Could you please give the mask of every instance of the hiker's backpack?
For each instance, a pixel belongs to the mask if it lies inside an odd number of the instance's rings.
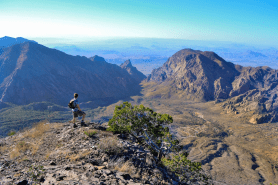
[[[75,109],[74,100],[71,100],[68,105],[69,108],[74,109]]]

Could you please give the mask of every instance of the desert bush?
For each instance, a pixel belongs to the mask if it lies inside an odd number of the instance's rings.
[[[86,130],[88,131],[84,131],[84,134],[90,137],[91,137],[97,134],[97,131],[95,130]]]
[[[8,134],[8,136],[11,136],[16,134],[16,132],[14,131],[10,131]]]
[[[43,166],[31,166],[28,171],[30,175],[30,179],[31,177],[32,181],[38,182],[36,181],[40,181],[40,179],[39,179],[42,175],[44,171],[45,171]]]
[[[147,144],[150,148],[155,157],[157,157],[157,161],[160,161],[161,157],[167,153],[168,153],[173,149],[177,149],[175,146],[179,143],[178,140],[173,140],[168,128],[167,125],[173,122],[173,118],[167,114],[162,114],[154,112],[153,110],[142,105],[138,106],[137,105],[133,106],[129,102],[125,102],[119,106],[115,106],[114,114],[112,119],[110,119],[108,123],[109,127],[107,130],[116,133],[128,133],[140,143],[143,144]]]
[[[201,167],[201,163],[197,162],[191,162],[191,161],[187,159],[188,154],[186,153],[180,153],[178,154],[173,154],[168,156],[167,159],[165,156],[161,161],[163,166],[164,166],[177,176],[179,178],[179,182],[186,183],[189,179],[190,178],[195,178],[200,177],[205,181],[206,181],[210,178],[205,175],[200,173]],[[187,174],[187,172],[191,172],[189,176],[185,174]]]
[[[116,137],[108,137],[106,138],[105,138],[99,141],[99,145],[98,146],[100,150],[106,153],[111,155],[115,155],[119,154],[122,150],[123,148],[122,146],[118,141]]]

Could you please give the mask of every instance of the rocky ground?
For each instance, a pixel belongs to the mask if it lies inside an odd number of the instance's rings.
[[[75,127],[70,123],[41,123],[30,129],[2,139],[0,141],[0,184],[76,184],[159,184],[178,184],[177,179],[173,174],[169,173],[165,167],[156,165],[155,161],[150,153],[147,149],[122,135],[114,135],[110,132],[106,131],[106,128],[94,123],[88,123],[84,128],[78,125]],[[189,172],[185,174],[188,178],[186,184],[212,184],[212,181],[203,182],[203,178]]]

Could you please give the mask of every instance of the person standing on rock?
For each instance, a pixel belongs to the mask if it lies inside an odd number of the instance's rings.
[[[84,121],[86,113],[81,110],[79,105],[78,102],[77,97],[78,99],[78,94],[76,93],[74,93],[74,99],[73,99],[69,102],[74,104],[73,105],[74,108],[72,108],[73,115],[73,119],[72,121],[74,124],[75,126],[75,121],[76,117],[81,116],[82,116],[81,125],[81,126],[85,126],[85,122]]]

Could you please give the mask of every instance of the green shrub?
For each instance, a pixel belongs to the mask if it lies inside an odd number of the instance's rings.
[[[173,118],[167,114],[162,114],[154,112],[153,110],[142,105],[138,106],[139,105],[132,106],[129,102],[125,102],[119,106],[115,106],[114,114],[112,119],[110,119],[108,123],[109,127],[107,130],[116,133],[125,133],[129,134],[135,138],[140,144],[146,144],[150,147],[152,152],[157,159],[157,161],[160,161],[161,157],[167,153],[169,153],[172,149],[176,149],[176,145],[179,143],[178,140],[173,140],[168,128],[167,125],[173,122]]]
[[[8,136],[11,136],[16,134],[16,132],[14,131],[10,131],[8,134]]]
[[[179,173],[186,168],[191,171],[195,171],[199,172],[201,169],[201,163],[197,162],[191,162],[191,161],[187,159],[188,154],[187,153],[183,153],[181,154],[175,155],[170,158],[162,158],[162,164],[167,167],[173,172]]]
[[[87,130],[89,131],[84,131],[84,134],[90,137],[91,137],[97,134],[97,131],[95,130]]]
[[[167,167],[167,169],[173,173],[178,177],[179,177],[179,181],[185,183],[187,182],[187,180],[195,178],[200,178],[200,177],[204,180],[202,181],[206,181],[210,178],[205,175],[200,173],[201,167],[201,163],[197,162],[191,162],[191,161],[187,159],[188,154],[186,153],[179,153],[181,154],[171,155],[167,157],[169,158],[162,158],[161,161],[162,165],[166,167]],[[189,177],[185,174],[188,174],[185,172],[191,172]]]
[[[30,175],[30,177],[32,180],[33,181],[38,181],[41,179],[39,179],[42,175],[44,171],[45,171],[43,166],[31,166],[28,171]]]

